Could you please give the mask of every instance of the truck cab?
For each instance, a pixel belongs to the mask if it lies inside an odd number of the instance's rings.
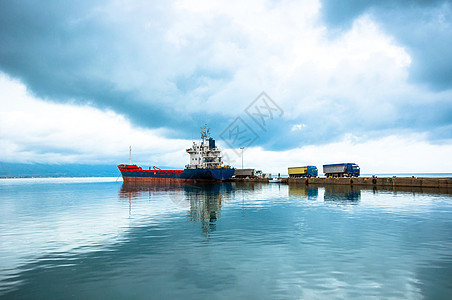
[[[307,177],[317,177],[318,175],[318,170],[316,166],[307,166]]]
[[[352,163],[348,163],[350,164],[347,164],[347,173],[352,177],[359,177],[360,175],[360,167],[356,164]]]

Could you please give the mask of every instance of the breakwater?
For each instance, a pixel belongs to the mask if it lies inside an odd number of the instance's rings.
[[[322,184],[351,185],[369,186],[388,187],[410,187],[433,188],[437,188],[452,189],[452,178],[438,178],[416,177],[384,177],[380,178],[364,177],[355,177],[353,178],[342,177],[338,178],[286,178],[287,183],[294,182],[302,182],[306,184]]]
[[[308,185],[314,184],[315,185],[352,185],[372,187],[408,187],[431,188],[437,188],[450,190],[452,193],[452,178],[441,178],[419,177],[379,177],[375,178],[369,177],[354,177],[350,178],[348,177],[330,178],[317,177],[313,178],[281,178],[282,183],[300,183]],[[269,179],[231,179],[228,181],[237,182],[269,182]]]

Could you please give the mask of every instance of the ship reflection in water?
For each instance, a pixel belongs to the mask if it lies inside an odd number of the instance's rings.
[[[165,194],[171,199],[172,203],[180,207],[187,208],[187,212],[188,216],[191,221],[201,223],[203,232],[207,233],[215,231],[216,227],[215,223],[220,216],[223,201],[229,197],[234,189],[232,183],[205,183],[195,185],[194,184],[157,184],[149,185],[123,184],[119,193],[119,198],[125,200],[129,200],[129,213],[132,213],[133,200],[147,195],[150,198],[158,195]]]

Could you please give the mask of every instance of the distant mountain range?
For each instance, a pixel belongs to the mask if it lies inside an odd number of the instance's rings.
[[[108,164],[41,164],[37,163],[33,164],[16,163],[0,162],[0,178],[17,177],[116,177],[121,175],[116,165],[117,164],[106,165]],[[160,169],[179,169],[173,167],[161,166]]]
[[[115,164],[107,165],[71,164],[32,164],[12,163],[0,162],[0,178],[11,177],[110,177],[119,176],[120,172]]]

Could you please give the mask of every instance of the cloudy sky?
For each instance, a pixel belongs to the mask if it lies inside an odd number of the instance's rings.
[[[365,173],[402,172],[452,172],[452,5],[452,1],[325,0],[273,1],[90,1],[65,2],[59,1],[0,1],[0,162],[117,164],[128,161],[128,147],[132,145],[134,163],[182,168],[189,161],[185,150],[199,136],[200,126],[207,124],[227,155],[227,160],[238,168],[241,164],[239,146],[245,146],[244,157],[245,166],[259,168],[269,172],[287,172],[287,166],[351,161],[359,164]],[[252,138],[250,143],[239,145],[228,132],[238,120]],[[278,109],[266,109],[263,103]],[[262,103],[262,91],[267,98]]]

